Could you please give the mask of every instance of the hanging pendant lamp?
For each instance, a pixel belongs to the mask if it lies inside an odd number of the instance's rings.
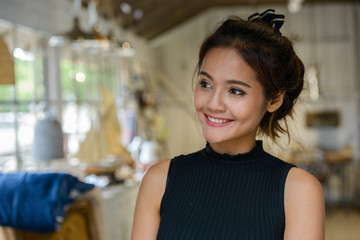
[[[15,84],[15,80],[14,63],[13,58],[6,43],[5,42],[1,36],[0,39],[0,84]]]
[[[91,32],[87,32],[83,31],[80,27],[79,19],[76,15],[73,20],[73,27],[70,31],[60,35],[51,37],[48,43],[52,46],[56,46],[63,45],[65,41],[76,42],[78,42],[88,40],[97,40],[99,39],[99,35],[96,31]]]

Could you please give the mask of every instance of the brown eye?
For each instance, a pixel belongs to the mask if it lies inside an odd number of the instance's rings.
[[[206,88],[211,88],[211,85],[205,81],[203,80],[201,81],[199,82],[201,83],[199,83],[201,87]]]
[[[247,94],[243,91],[235,88],[232,88],[229,90],[230,94],[235,95],[243,95]]]

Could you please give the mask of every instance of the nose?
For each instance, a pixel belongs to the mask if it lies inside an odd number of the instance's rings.
[[[218,91],[214,91],[209,100],[207,103],[207,107],[210,111],[215,112],[222,112],[226,110],[226,105],[224,101],[224,97],[222,93],[223,92]]]

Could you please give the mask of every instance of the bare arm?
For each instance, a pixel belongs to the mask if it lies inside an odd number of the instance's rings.
[[[131,240],[155,240],[156,238],[160,221],[160,206],[161,200],[165,190],[166,179],[170,161],[168,160],[152,166],[148,169],[143,178],[141,182],[136,204],[132,232]]]
[[[321,184],[320,184],[316,178],[306,171],[299,168],[292,168],[288,175],[285,187],[285,213],[286,223],[284,239],[287,240],[324,240],[325,231],[324,226],[325,219],[324,198]]]

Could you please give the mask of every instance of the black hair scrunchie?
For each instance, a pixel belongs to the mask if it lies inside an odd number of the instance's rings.
[[[253,22],[261,21],[267,23],[270,27],[274,28],[275,31],[281,35],[280,29],[284,23],[284,20],[285,16],[281,14],[275,14],[275,10],[273,9],[269,9],[259,14],[258,12],[253,14],[248,17],[248,21],[255,21]]]

